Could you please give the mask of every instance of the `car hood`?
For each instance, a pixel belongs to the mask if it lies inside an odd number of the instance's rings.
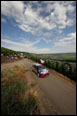
[[[49,70],[45,69],[39,71],[44,74],[49,72]]]

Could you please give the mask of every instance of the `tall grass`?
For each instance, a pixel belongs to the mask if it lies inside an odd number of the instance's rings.
[[[33,113],[33,112],[37,107],[37,98],[34,93],[35,92],[30,92],[29,88],[28,90],[26,75],[25,77],[26,70],[27,71],[25,67],[21,66],[15,66],[15,67],[2,71],[1,80],[1,114],[4,115],[29,115]],[[28,94],[25,94],[26,93]]]

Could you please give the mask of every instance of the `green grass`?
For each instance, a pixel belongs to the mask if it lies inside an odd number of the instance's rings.
[[[32,114],[35,109],[37,112],[37,102],[38,104],[37,100],[38,102],[36,95],[35,97],[34,92],[31,92],[28,88],[27,84],[27,80],[25,76],[26,71],[28,71],[28,70],[24,68],[26,67],[21,66],[16,66],[14,67],[9,69],[9,68],[7,69],[2,71],[1,78],[1,114],[4,115],[28,115]]]
[[[53,58],[51,59],[64,60],[76,60],[76,53],[62,53],[60,54],[41,54],[37,55],[39,56],[46,59],[50,59]]]

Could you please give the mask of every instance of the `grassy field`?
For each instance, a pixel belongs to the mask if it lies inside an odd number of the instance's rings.
[[[76,60],[76,53],[63,53],[59,54],[40,54],[37,56],[47,59],[51,59],[64,60]]]
[[[28,70],[23,66],[16,66],[12,68],[8,68],[2,71],[1,76],[1,114],[4,115],[33,115],[35,111],[35,114],[37,114],[38,104],[38,98],[35,91],[30,90],[27,85],[27,79],[25,75],[25,74]]]

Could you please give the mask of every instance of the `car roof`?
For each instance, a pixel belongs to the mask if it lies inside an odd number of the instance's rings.
[[[36,66],[43,66],[41,64],[37,63],[32,65]]]

